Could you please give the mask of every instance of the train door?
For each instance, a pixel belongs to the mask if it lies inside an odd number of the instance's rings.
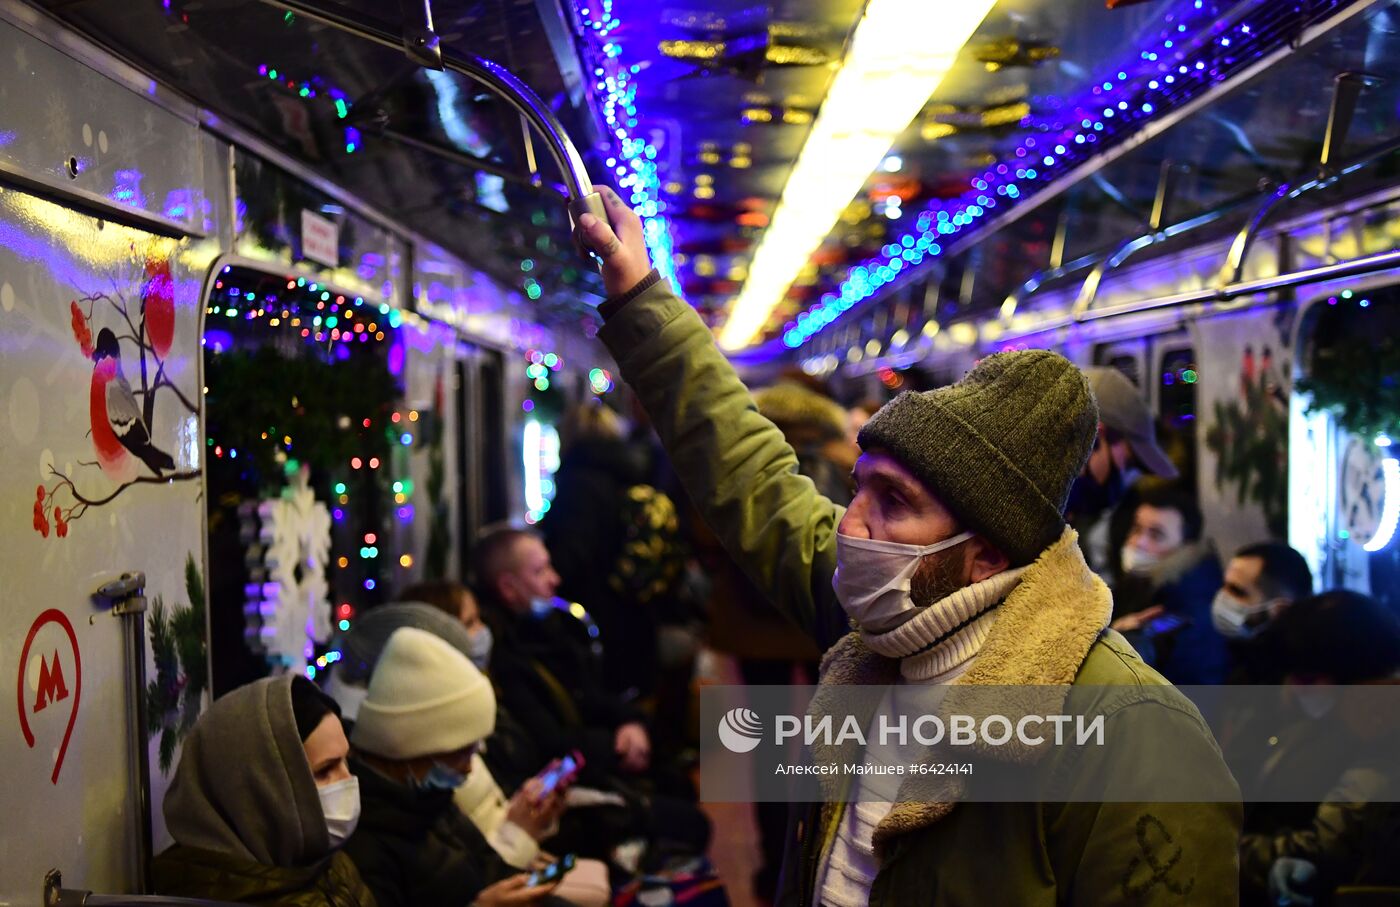
[[[1351,282],[1326,288],[1306,306],[1297,331],[1298,380],[1291,398],[1290,447],[1290,543],[1309,560],[1320,588],[1342,587],[1367,594],[1393,609],[1399,607],[1400,545],[1395,542],[1400,519],[1400,471],[1395,454],[1400,436],[1397,339],[1400,335],[1400,286],[1384,280]]]
[[[479,365],[481,421],[481,470],[483,491],[481,516],[483,525],[488,525],[508,519],[518,508],[513,504],[517,499],[513,479],[519,472],[511,468],[507,459],[511,449],[512,428],[507,419],[507,396],[504,356],[498,351],[487,351],[483,356]]]
[[[200,286],[216,250],[223,206],[218,163],[226,149],[199,133],[190,112],[83,66],[0,14],[0,262],[0,516],[7,524],[0,566],[8,594],[0,598],[0,671],[14,687],[0,740],[0,807],[10,819],[0,853],[0,903],[38,903],[47,870],[58,869],[70,883],[101,890],[142,890],[145,853],[164,836],[159,807],[171,758],[206,700],[203,491],[205,458],[201,443]]]

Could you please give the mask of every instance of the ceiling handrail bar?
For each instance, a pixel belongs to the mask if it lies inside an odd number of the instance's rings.
[[[1000,317],[1003,322],[1008,322],[1022,304],[1027,302],[1045,283],[1077,272],[1096,263],[1099,259],[1098,253],[1092,253],[1056,267],[1047,267],[1036,270],[1019,288],[1008,295],[1001,308]]]
[[[1081,288],[1072,311],[1073,319],[1080,320],[1090,310],[1095,302],[1103,280],[1109,272],[1120,266],[1133,254],[1179,235],[1201,228],[1217,221],[1244,204],[1245,199],[1234,199],[1193,217],[1135,237],[1121,243],[1105,256],[1088,276]]]
[[[1400,150],[1400,136],[1373,146],[1337,169],[1324,175],[1282,185],[1264,201],[1237,234],[1220,270],[1217,285],[1222,294],[1230,285],[1240,282],[1249,251],[1262,230],[1264,223],[1279,205],[1320,188],[1333,185],[1352,173],[1374,164]]]
[[[579,152],[556,115],[527,84],[503,66],[488,59],[470,54],[462,54],[436,47],[434,57],[440,54],[443,69],[459,73],[486,87],[507,102],[543,139],[561,172],[569,198],[568,207],[577,228],[577,220],[583,213],[591,213],[606,222],[607,217],[601,197],[595,190]],[[407,51],[414,62],[423,64],[425,55],[414,53],[405,35],[393,32],[384,26],[325,7],[310,0],[262,0],[268,4],[390,49]]]
[[[1367,275],[1400,267],[1400,249],[1262,278],[1234,283],[1222,289],[1211,287],[1156,299],[1118,305],[1087,313],[1075,321],[1084,322],[1140,312],[1179,306],[1195,302],[1228,301],[1257,293],[1294,287],[1315,282]]]

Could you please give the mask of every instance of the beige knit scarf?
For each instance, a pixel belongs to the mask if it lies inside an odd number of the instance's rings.
[[[910,681],[926,681],[950,674],[965,666],[975,657],[995,621],[997,607],[1019,582],[1026,567],[1003,571],[981,582],[966,586],[920,610],[913,618],[886,633],[872,633],[862,630],[861,638],[872,651],[886,657],[899,659],[902,677]]]

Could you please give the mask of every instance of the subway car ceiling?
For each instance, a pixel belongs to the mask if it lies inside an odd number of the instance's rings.
[[[504,99],[456,74],[424,69],[405,55],[257,0],[145,0],[129,4],[49,2],[36,5],[246,134],[253,135],[388,218],[436,241],[445,249],[534,300],[543,322],[571,320],[602,290],[595,271],[572,249],[560,175],[538,137],[526,138],[521,119]],[[500,62],[546,101],[581,148],[600,139],[579,82],[578,63],[557,20],[544,23],[533,3],[433,3],[434,24],[444,46]],[[400,31],[398,7],[361,1],[354,4],[321,4],[393,32]]]
[[[863,5],[855,0],[657,4],[640,0],[435,0],[431,12],[445,46],[494,59],[515,71],[550,105],[585,153],[595,179],[624,181],[624,194],[653,217],[652,251],[742,365],[800,362],[811,370],[864,372],[876,364],[904,365],[955,350],[991,350],[1005,332],[1033,333],[1067,314],[1046,307],[1058,288],[1077,299],[1092,269],[1129,238],[1154,238],[1128,251],[1133,268],[1106,268],[1095,304],[1126,301],[1111,290],[1124,273],[1164,254],[1232,238],[1270,192],[1316,174],[1340,73],[1359,73],[1350,130],[1328,149],[1334,165],[1395,137],[1400,82],[1381,79],[1400,42],[1400,8],[1391,0],[1307,0],[1299,2],[1012,0],[989,4],[933,93],[853,199],[835,199],[835,223],[812,255],[789,262],[792,282],[751,337],[726,337],[725,330],[830,90],[859,37]],[[398,53],[256,0],[159,0],[120,4],[44,0],[37,5],[209,109],[534,300],[542,323],[576,326],[602,290],[596,274],[575,254],[553,164],[523,136],[519,118],[504,103],[460,76],[425,70]],[[1365,196],[1392,175],[1395,163],[1386,159],[1289,203],[1279,216],[1292,219],[1342,198]],[[397,30],[398,7],[356,0],[325,5]],[[914,17],[919,3],[890,0]],[[1160,296],[1198,287],[1158,287]]]

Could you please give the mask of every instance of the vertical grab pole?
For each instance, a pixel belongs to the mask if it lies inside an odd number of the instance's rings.
[[[95,597],[112,602],[111,614],[123,619],[126,641],[127,673],[127,715],[130,728],[129,738],[131,763],[134,775],[133,784],[137,794],[137,821],[138,841],[137,890],[143,894],[149,892],[153,841],[151,821],[151,792],[146,691],[145,613],[148,605],[143,591],[146,583],[145,573],[133,570],[99,588]]]

